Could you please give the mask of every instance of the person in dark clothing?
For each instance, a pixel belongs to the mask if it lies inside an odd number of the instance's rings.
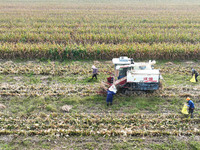
[[[107,91],[107,99],[106,97],[107,106],[112,105],[113,97],[114,94],[115,96],[115,92],[108,90]]]
[[[187,99],[186,99],[188,104],[189,110],[189,114],[191,114],[191,118],[193,118],[193,114],[195,107],[193,102],[188,96]]]
[[[93,71],[92,74],[93,72],[92,79],[95,77],[97,80],[98,69],[93,65],[92,67]]]
[[[195,79],[197,83],[198,81],[197,76],[198,78],[199,74],[192,66],[192,78],[194,74],[195,75]]]
[[[107,90],[107,99],[106,97],[107,106],[112,105],[113,97],[113,95],[115,95],[117,91],[116,87],[117,86],[113,85]]]
[[[113,95],[115,95],[117,91],[117,89],[115,85],[113,85],[108,89],[104,86],[106,85],[102,83],[101,87],[105,90],[107,91],[107,96],[106,100],[107,106],[112,105],[113,99]]]

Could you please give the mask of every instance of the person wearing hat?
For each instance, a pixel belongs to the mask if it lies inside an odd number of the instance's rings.
[[[189,110],[189,114],[191,114],[191,118],[193,118],[193,112],[195,108],[193,101],[188,97],[186,99],[188,104]]]
[[[197,76],[198,78],[199,74],[192,66],[192,78],[194,74],[195,75],[195,79],[197,83],[198,81]]]
[[[116,85],[112,85],[107,91],[107,99],[106,97],[107,106],[112,105],[113,97],[113,95],[115,95],[117,91],[116,87],[114,86]]]
[[[98,70],[93,64],[92,68],[93,70],[92,74],[93,72],[92,79],[95,77],[97,80],[97,76]]]

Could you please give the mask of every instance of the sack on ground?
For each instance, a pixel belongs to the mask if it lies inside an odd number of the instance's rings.
[[[109,89],[109,91],[113,91],[115,94],[117,91],[117,89],[115,85],[112,85]]]
[[[185,103],[184,105],[181,112],[184,114],[188,114],[187,107],[187,105]]]
[[[192,80],[191,78],[190,82],[196,82],[195,75],[193,75]]]

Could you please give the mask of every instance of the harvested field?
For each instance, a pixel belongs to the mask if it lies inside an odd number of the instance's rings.
[[[200,3],[196,0],[172,0],[168,2],[161,0],[157,1],[151,0],[108,0],[86,0],[66,0],[54,1],[17,0],[11,1],[5,0],[0,2],[0,123],[0,149],[70,149],[86,149],[90,150],[95,149],[149,149],[153,150],[168,149],[195,150],[200,149],[200,83],[190,83],[192,66],[200,73],[200,40],[199,36],[200,20]],[[113,57],[127,56],[137,61],[146,61],[155,59],[157,62],[154,68],[159,69],[163,77],[162,86],[159,90],[151,93],[141,92],[132,92],[118,93],[114,96],[113,105],[108,107],[106,103],[106,95],[102,94],[101,82],[106,81],[109,72],[114,72],[114,66],[111,61]],[[189,95],[195,104],[194,118],[182,114],[181,110]],[[99,69],[98,79],[91,80],[93,64]]]
[[[134,143],[128,142],[128,147],[136,144],[138,148],[149,147],[144,143],[153,138],[170,140],[169,137],[183,137],[188,138],[191,136],[199,137],[200,133],[199,128],[200,109],[199,92],[200,88],[199,83],[194,84],[189,82],[191,75],[191,66],[195,66],[198,70],[199,62],[178,62],[174,63],[164,62],[157,62],[154,68],[159,68],[164,78],[163,83],[163,88],[155,93],[149,93],[141,95],[131,93],[127,95],[118,93],[115,97],[113,107],[108,108],[105,104],[106,97],[97,93],[100,89],[101,82],[106,80],[107,75],[107,71],[111,71],[114,67],[111,63],[104,61],[73,61],[62,62],[52,61],[47,62],[33,61],[26,62],[22,61],[18,62],[14,61],[2,61],[0,65],[0,92],[0,103],[4,104],[6,108],[1,110],[0,118],[2,130],[0,131],[1,137],[8,139],[14,135],[19,138],[39,136],[42,142],[47,137],[51,139],[53,136],[62,141],[56,140],[56,142],[61,143],[71,137],[75,143],[79,145],[76,140],[81,137],[88,138],[92,141],[94,137],[112,137],[115,139],[122,137],[128,141],[138,137],[142,141]],[[187,96],[191,97],[195,103],[196,108],[195,110],[194,119],[188,119],[188,116],[184,116],[180,112]],[[95,79],[90,82],[91,74],[91,67],[94,62],[99,69],[99,73],[98,80]],[[86,146],[100,148],[92,142],[85,141],[82,146]],[[124,147],[124,144],[119,145],[115,144],[111,144],[107,143],[107,146],[116,147]],[[69,105],[71,109],[67,112],[63,112],[63,106]],[[12,142],[6,142],[6,140],[1,140],[6,143],[12,147]],[[56,149],[55,145],[50,142],[46,142]],[[156,143],[148,148],[155,149]],[[16,147],[25,147],[18,143]],[[72,144],[68,147],[75,148],[76,146]],[[139,142],[142,146],[138,146]],[[163,143],[160,140],[159,144]],[[30,142],[33,140],[27,140]],[[198,147],[198,144],[194,146]]]
[[[88,82],[92,73],[91,68],[93,61],[79,61],[60,63],[62,62],[48,62],[50,63],[42,62],[27,62],[15,63],[11,61],[1,62],[0,66],[1,78],[2,82],[0,86],[1,91],[0,94],[3,96],[63,96],[68,95],[72,96],[76,95],[83,96],[96,95],[100,89],[100,85],[101,81],[106,81],[106,76],[108,76],[108,71],[115,71],[112,64],[101,61],[96,64],[100,71],[100,81],[92,83]],[[158,64],[154,67],[159,68],[164,78],[163,84],[163,89],[156,93],[150,94],[146,94],[150,96],[154,95],[162,97],[176,97],[174,96],[185,97],[189,96],[192,97],[200,97],[200,88],[199,84],[192,84],[188,81],[191,77],[191,68],[192,66],[199,70],[200,70],[199,63],[194,61],[191,65],[186,62],[181,62],[177,64],[168,65],[167,63],[159,65],[159,61]]]

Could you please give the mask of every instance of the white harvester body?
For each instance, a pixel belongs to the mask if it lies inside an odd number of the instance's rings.
[[[161,76],[160,72],[158,69],[154,69],[153,65],[157,62],[156,61],[142,62],[134,62],[133,59],[131,59],[127,57],[122,57],[118,58],[113,58],[112,61],[115,66],[115,76],[117,76],[118,80],[116,80],[114,84],[116,85],[120,85],[125,88],[129,88],[133,90],[144,90],[146,91],[151,90],[155,90],[159,89],[159,85]]]

